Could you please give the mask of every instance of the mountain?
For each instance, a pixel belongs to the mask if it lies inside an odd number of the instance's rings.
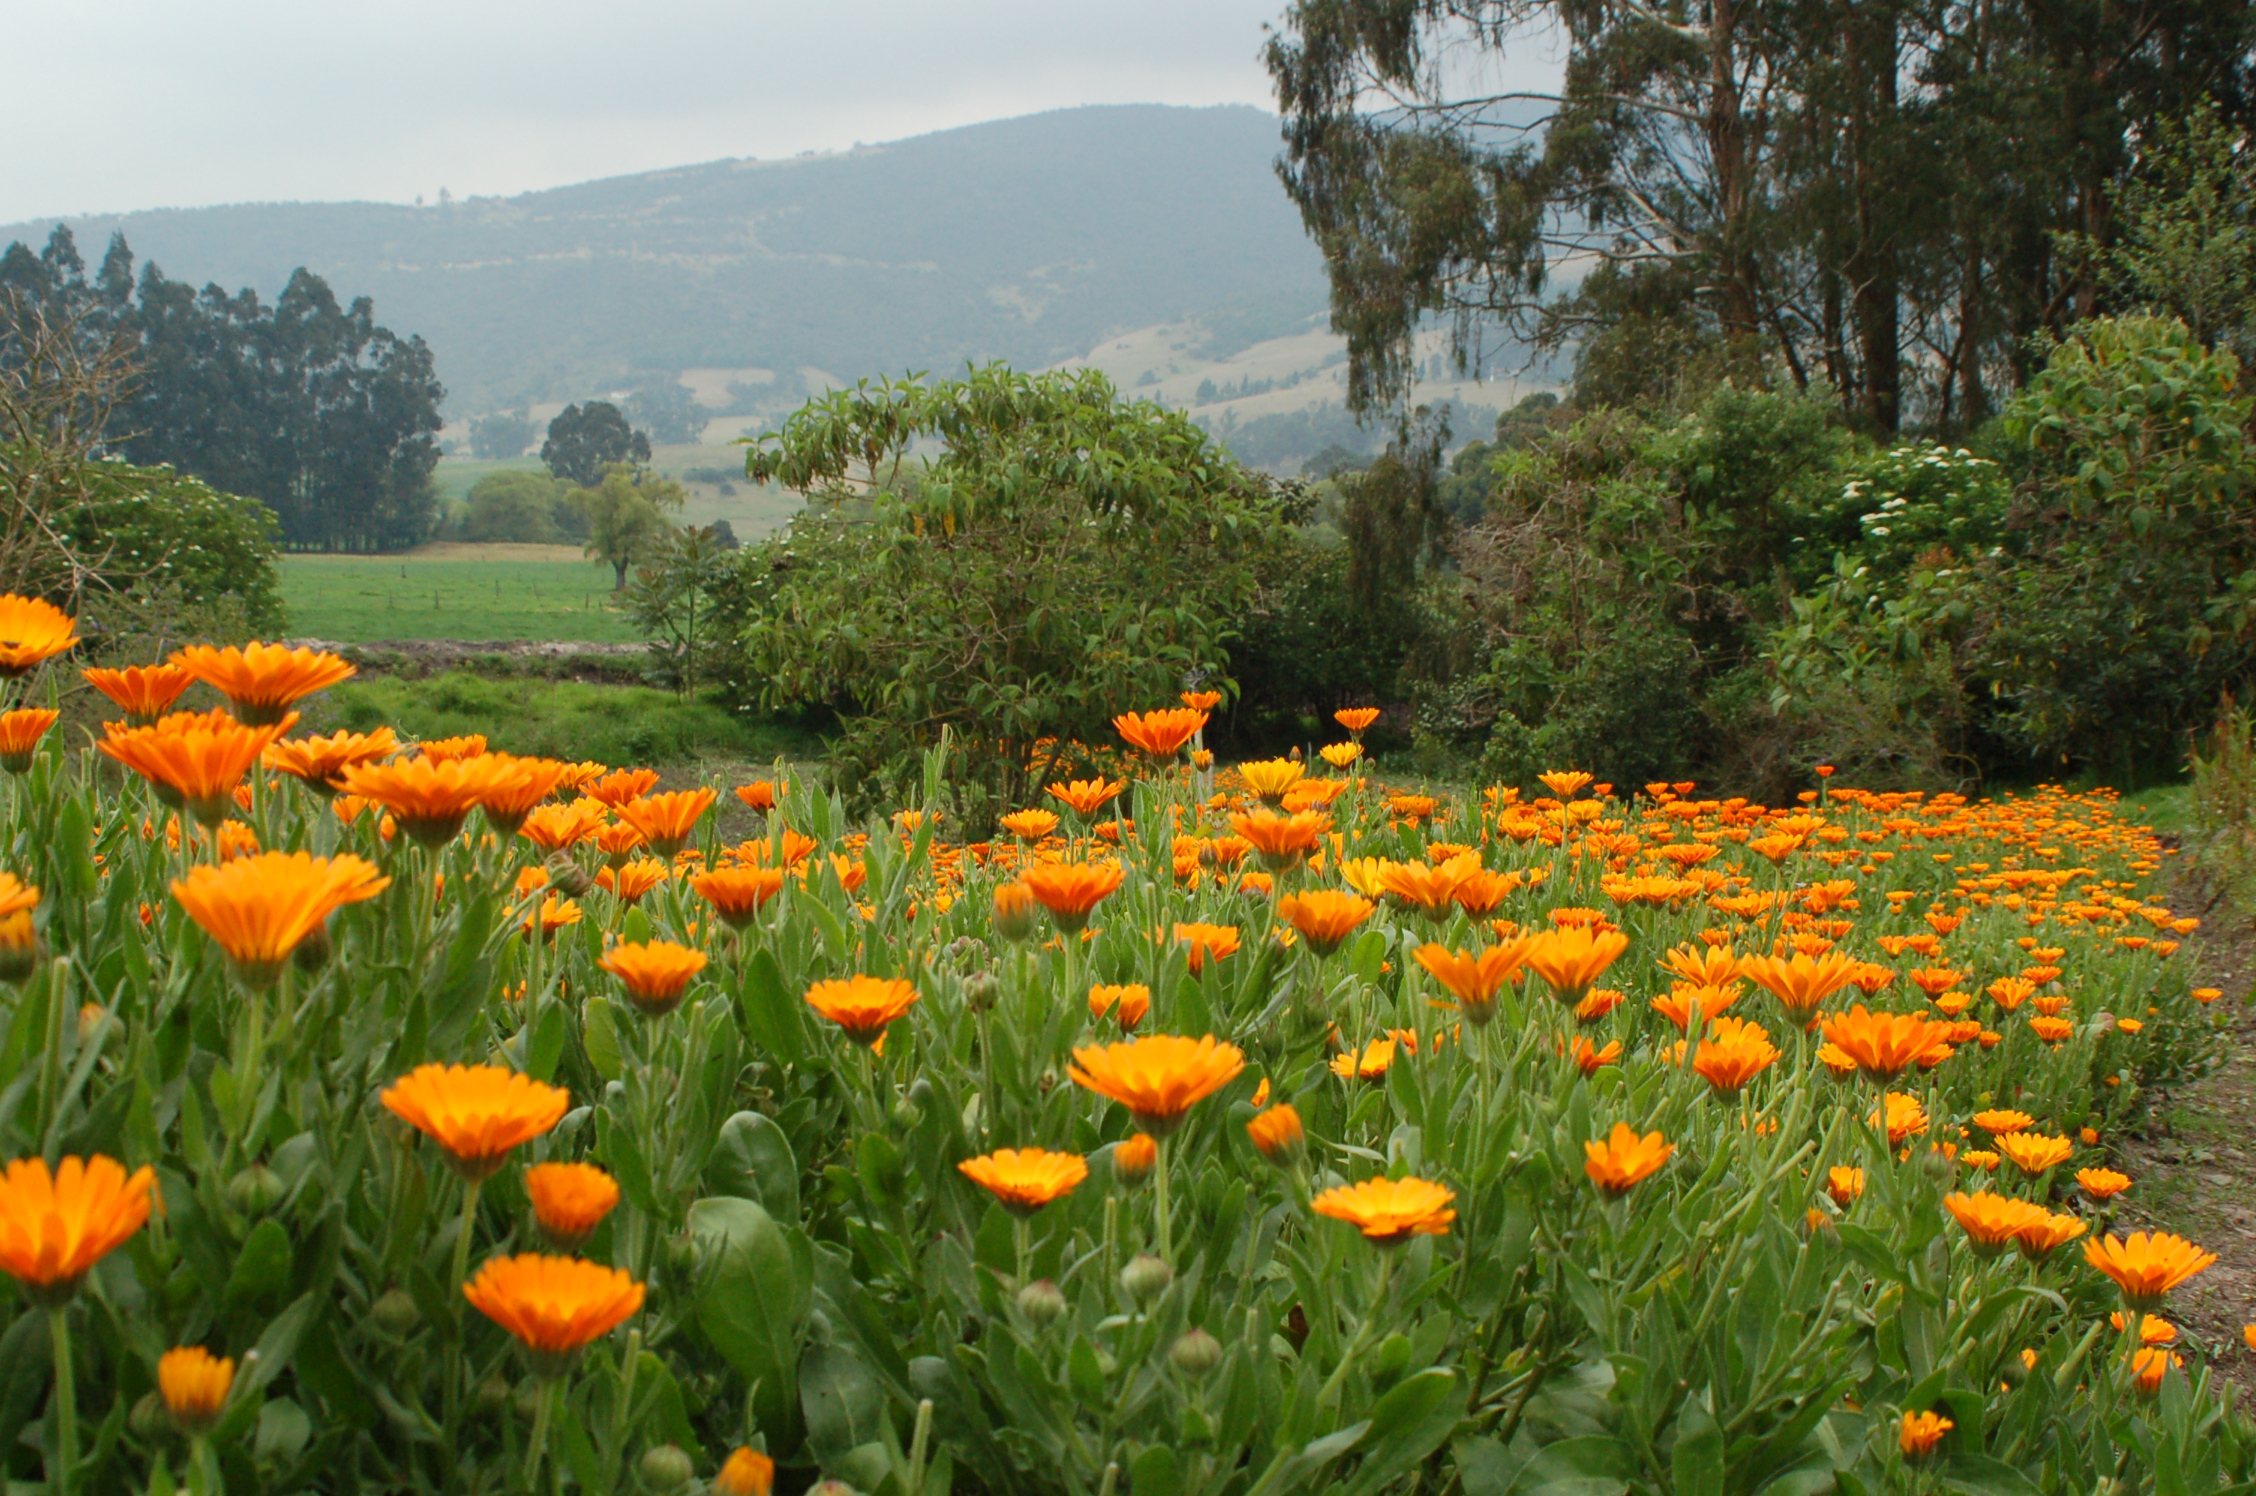
[[[341,297],[373,296],[378,322],[431,343],[454,417],[650,386],[691,370],[708,371],[699,399],[749,412],[826,382],[1001,358],[1026,368],[1058,364],[1126,330],[1195,321],[1208,358],[1307,330],[1326,304],[1322,263],[1270,170],[1279,145],[1276,118],[1253,107],[1104,106],[1065,110],[783,161],[725,160],[513,196],[413,207],[371,203],[254,204],[66,219],[91,261],[114,230],[173,279],[275,293],[300,264],[324,276]],[[44,243],[52,221],[0,227],[0,239]]]

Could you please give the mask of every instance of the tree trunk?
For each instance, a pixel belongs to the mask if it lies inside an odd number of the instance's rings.
[[[622,559],[612,561],[615,571],[615,592],[622,592],[626,584],[629,561]]]
[[[1851,63],[1849,140],[1856,237],[1846,275],[1853,289],[1852,314],[1862,370],[1862,414],[1872,430],[1891,437],[1899,428],[1901,379],[1898,280],[1893,239],[1899,207],[1888,190],[1887,154],[1893,149],[1898,99],[1897,79],[1900,43],[1897,21],[1890,4],[1859,4],[1854,11],[1847,43]]]

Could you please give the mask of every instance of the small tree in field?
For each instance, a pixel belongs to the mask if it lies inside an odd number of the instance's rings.
[[[810,505],[785,532],[743,553],[730,604],[746,647],[744,686],[767,707],[829,706],[846,724],[837,761],[884,781],[949,730],[971,749],[968,819],[1026,803],[1074,741],[1108,742],[1113,713],[1172,703],[1186,672],[1215,666],[1257,589],[1258,562],[1286,531],[1298,492],[1241,467],[1182,413],[1122,399],[1097,372],[1021,375],[997,365],[953,381],[863,384],[811,403],[749,454],[747,475],[806,493]]]
[[[653,546],[646,561],[636,567],[634,580],[627,593],[628,611],[646,637],[659,672],[680,697],[696,689],[707,657],[717,644],[714,596],[730,570],[732,546],[719,533],[720,526],[674,528]]]
[[[599,482],[574,494],[574,503],[587,521],[586,555],[611,563],[615,572],[615,591],[625,590],[630,568],[654,551],[672,528],[666,512],[680,510],[685,496],[680,484],[651,474],[638,475],[630,466],[622,463],[606,466]]]

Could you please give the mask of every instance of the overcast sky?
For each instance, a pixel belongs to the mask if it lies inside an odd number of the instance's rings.
[[[7,6],[10,55],[18,61],[0,95],[0,138],[12,143],[0,179],[0,223],[50,215],[246,201],[376,199],[502,194],[731,156],[779,157],[1083,103],[1274,104],[1258,49],[1286,0],[540,0],[390,0],[371,6],[316,0],[103,0],[28,0]]]

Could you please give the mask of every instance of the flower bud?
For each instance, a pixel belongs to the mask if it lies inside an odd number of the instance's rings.
[[[1151,1176],[1157,1157],[1157,1144],[1151,1137],[1139,1133],[1117,1145],[1111,1154],[1111,1169],[1115,1182],[1123,1188],[1135,1188]]]
[[[293,950],[291,959],[299,971],[309,975],[318,973],[327,965],[333,953],[333,943],[327,921],[317,924],[304,936]]]
[[[1169,1265],[1157,1257],[1147,1253],[1138,1253],[1121,1270],[1119,1282],[1123,1290],[1141,1303],[1155,1298],[1172,1283],[1173,1273]]]
[[[597,885],[579,861],[567,851],[559,850],[544,860],[542,867],[550,886],[564,896],[574,898],[584,897]]]
[[[1193,1328],[1176,1339],[1169,1351],[1170,1360],[1177,1369],[1189,1375],[1204,1376],[1219,1364],[1223,1356],[1223,1348],[1219,1341],[1203,1328]]]
[[[1054,1322],[1066,1312],[1068,1306],[1064,1296],[1053,1281],[1045,1279],[1027,1284],[1018,1291],[1017,1302],[1020,1312],[1029,1322],[1038,1327],[1046,1326]]]
[[[475,1401],[479,1411],[488,1415],[497,1414],[510,1400],[511,1390],[509,1382],[498,1374],[488,1374],[477,1386],[474,1393]]]
[[[393,1336],[404,1336],[420,1324],[421,1314],[411,1294],[402,1288],[394,1286],[377,1298],[371,1306],[370,1315],[380,1329]]]
[[[135,1404],[129,1415],[129,1429],[135,1437],[145,1442],[153,1441],[161,1437],[169,1429],[169,1420],[164,1401],[159,1393],[153,1390],[143,1395]]]
[[[854,1487],[835,1479],[826,1479],[809,1488],[805,1496],[860,1496]]]
[[[529,1422],[537,1417],[546,1389],[546,1383],[535,1380],[528,1382],[517,1390],[514,1400],[514,1409],[519,1417]]]
[[[999,997],[1000,983],[992,974],[983,972],[965,978],[963,988],[966,1005],[975,1013],[989,1011],[994,1007]]]
[[[905,1094],[895,1100],[891,1110],[891,1118],[895,1126],[905,1130],[913,1128],[922,1120],[924,1110]]]
[[[255,1161],[236,1174],[227,1186],[227,1197],[230,1205],[239,1213],[249,1216],[262,1216],[279,1205],[287,1192],[287,1187],[278,1175],[263,1162]]]
[[[652,1447],[643,1454],[638,1465],[639,1478],[648,1490],[661,1493],[675,1491],[693,1478],[695,1467],[690,1455],[676,1445],[669,1443]]]
[[[78,1043],[83,1046],[93,1043],[102,1033],[110,1011],[99,1003],[89,1002],[82,1005],[78,1017]]]

